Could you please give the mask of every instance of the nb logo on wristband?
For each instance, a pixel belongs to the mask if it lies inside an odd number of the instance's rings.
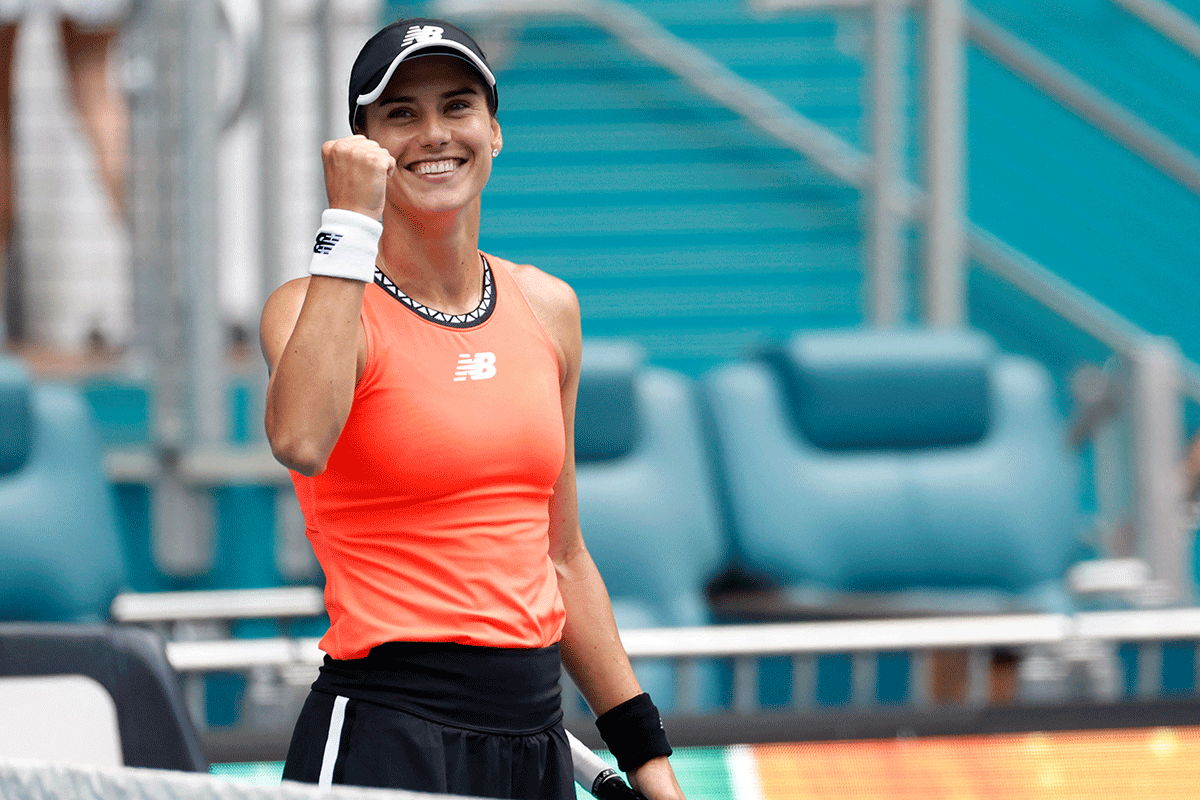
[[[314,245],[313,252],[317,254],[328,255],[332,250],[335,244],[342,238],[342,234],[321,231],[318,234]]]

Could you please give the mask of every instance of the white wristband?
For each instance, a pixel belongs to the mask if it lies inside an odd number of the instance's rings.
[[[322,215],[322,223],[316,237],[309,269],[309,274],[346,278],[369,283],[373,281],[379,241],[383,227],[379,221],[360,213],[343,209],[326,209]]]

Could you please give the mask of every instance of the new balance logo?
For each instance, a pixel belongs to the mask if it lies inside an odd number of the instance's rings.
[[[342,238],[342,234],[326,232],[319,232],[314,245],[313,252],[319,254],[328,255],[331,251],[336,243]]]
[[[477,380],[492,378],[496,373],[496,357],[494,353],[487,352],[473,354],[460,354],[454,381]]]
[[[415,43],[441,40],[444,29],[440,27],[432,25],[421,26],[415,25],[409,28],[403,41],[400,47],[404,48]]]

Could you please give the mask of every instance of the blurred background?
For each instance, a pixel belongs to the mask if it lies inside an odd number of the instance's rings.
[[[581,297],[585,351],[576,431],[581,519],[640,678],[665,711],[689,797],[945,796],[950,797],[1184,796],[1195,784],[1200,719],[1194,504],[1200,486],[1198,329],[1200,186],[1200,3],[1187,0],[146,0],[0,3],[0,51],[11,61],[0,158],[5,353],[0,354],[0,676],[0,719],[29,721],[33,688],[63,707],[63,680],[88,674],[113,702],[115,751],[84,757],[89,745],[0,733],[0,755],[200,770],[276,785],[291,726],[321,656],[322,581],[286,471],[272,459],[261,425],[266,375],[257,340],[258,312],[271,290],[307,272],[309,242],[325,203],[319,144],[347,134],[344,91],[359,46],[382,24],[404,16],[447,17],[477,37],[497,74],[505,146],[484,196],[483,249],[565,278]],[[598,746],[588,711],[566,683],[568,724]],[[130,691],[135,672],[162,692]],[[74,726],[86,707],[72,700],[63,711]]]

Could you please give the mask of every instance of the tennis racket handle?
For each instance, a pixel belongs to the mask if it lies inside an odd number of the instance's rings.
[[[567,730],[566,734],[570,745],[575,780],[599,800],[646,800],[645,796],[629,786],[619,774],[571,733]]]
[[[612,769],[607,769],[598,775],[590,790],[591,794],[599,800],[647,800],[644,795],[631,787]]]

